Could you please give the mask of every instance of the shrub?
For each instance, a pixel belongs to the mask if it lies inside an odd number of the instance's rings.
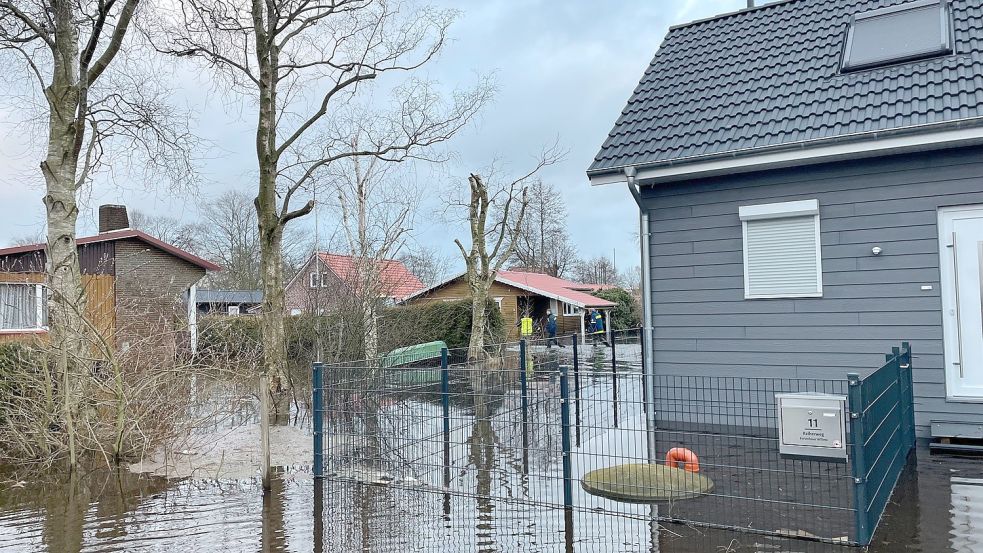
[[[394,307],[386,310],[380,330],[380,349],[386,351],[403,346],[427,342],[442,340],[451,348],[467,347],[470,341],[472,318],[470,299],[450,302],[433,302]],[[506,329],[501,314],[494,301],[489,301],[486,308],[487,331],[487,343],[499,343],[505,341]]]
[[[611,324],[613,330],[635,329],[641,326],[641,309],[639,303],[631,293],[621,288],[611,288],[593,292],[594,296],[613,302],[617,304],[615,308],[611,310]]]

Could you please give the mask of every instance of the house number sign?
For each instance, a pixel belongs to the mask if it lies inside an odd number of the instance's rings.
[[[779,413],[779,451],[782,456],[843,460],[847,459],[846,436],[846,396],[808,393],[775,394]]]

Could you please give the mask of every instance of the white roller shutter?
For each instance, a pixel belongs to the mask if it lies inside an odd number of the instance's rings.
[[[793,202],[741,208],[744,229],[744,254],[745,298],[817,297],[822,295],[822,272],[821,265],[818,202],[812,200],[804,202]]]

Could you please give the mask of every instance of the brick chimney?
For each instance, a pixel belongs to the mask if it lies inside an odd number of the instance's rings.
[[[99,207],[99,233],[103,233],[130,228],[126,207],[122,205],[103,205]]]

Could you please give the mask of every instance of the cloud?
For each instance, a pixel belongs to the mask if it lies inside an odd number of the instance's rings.
[[[463,3],[458,0],[438,0],[438,5],[463,11],[452,30],[453,40],[438,60],[426,68],[425,75],[448,87],[472,84],[476,75],[494,73],[500,91],[473,128],[466,130],[449,146],[458,153],[453,162],[435,172],[418,168],[418,179],[428,179],[425,205],[432,211],[440,208],[451,184],[465,185],[464,176],[499,159],[516,172],[524,168],[541,148],[557,139],[570,152],[565,161],[543,173],[562,193],[568,206],[567,224],[582,256],[609,255],[617,248],[619,265],[637,264],[637,209],[624,186],[590,187],[584,173],[665,35],[668,26],[743,7],[746,0],[637,0],[601,3],[591,0],[527,0],[493,0]],[[226,98],[194,70],[184,67],[175,76],[176,99],[199,113],[196,130],[215,145],[202,162],[206,185],[198,194],[175,193],[167,190],[149,190],[142,183],[99,181],[84,207],[81,232],[94,230],[95,206],[103,202],[121,202],[141,210],[195,219],[199,202],[231,188],[251,190],[255,164],[252,105],[228,104]],[[27,233],[43,220],[36,158],[25,154],[25,145],[9,134],[0,138],[0,244]],[[434,222],[434,217],[426,216],[418,223],[417,239],[454,257],[453,237],[466,235],[465,229]],[[5,129],[16,120],[16,114],[0,111],[0,127]],[[320,225],[326,229],[332,223],[321,216]],[[34,175],[25,180],[16,175]],[[301,224],[312,226],[312,219]]]

